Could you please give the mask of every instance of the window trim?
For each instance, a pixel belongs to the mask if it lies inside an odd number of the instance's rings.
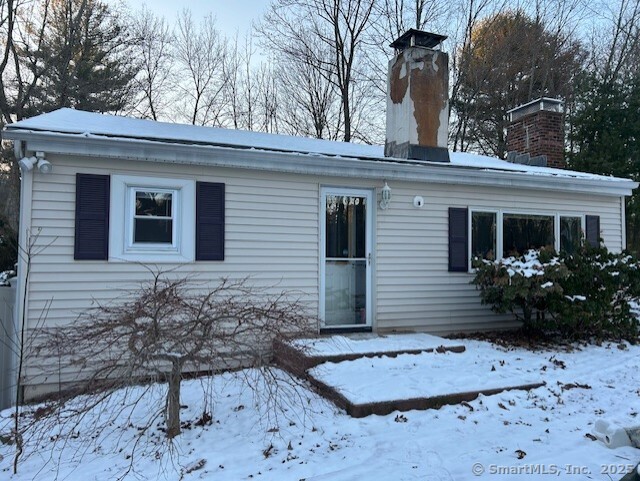
[[[473,237],[473,224],[472,226],[473,213],[478,212],[495,214],[496,218],[496,247],[495,245],[496,260],[502,258],[502,231],[501,212],[499,209],[485,208],[469,207],[468,212],[468,233],[469,231],[467,251],[469,262],[469,272],[475,272],[475,270],[472,266],[473,257],[472,253]]]
[[[560,246],[560,218],[565,217],[580,218],[581,224],[580,223],[581,232],[584,234],[586,227],[586,214],[573,211],[528,210],[518,209],[508,209],[474,206],[468,207],[468,229],[469,235],[467,248],[469,263],[469,273],[475,273],[475,269],[472,266],[472,245],[473,241],[472,237],[473,233],[472,228],[472,214],[475,212],[491,213],[496,215],[496,260],[500,260],[504,258],[503,239],[503,219],[505,214],[541,216],[549,216],[553,217],[554,225],[554,249],[559,252]]]
[[[157,178],[127,175],[111,175],[110,231],[109,236],[109,261],[116,262],[131,262],[154,263],[172,262],[177,263],[193,262],[195,258],[195,212],[196,208],[195,189],[195,180],[167,178]],[[171,191],[174,195],[172,200],[173,226],[173,241],[171,245],[158,243],[133,243],[133,221],[134,217],[132,207],[136,190],[146,190]]]
[[[175,189],[134,185],[127,185],[125,212],[125,236],[126,240],[125,249],[125,253],[144,252],[169,251],[177,253],[179,251],[180,239],[181,216],[176,215],[180,212],[180,189]],[[135,211],[136,196],[137,192],[152,192],[169,193],[172,195],[171,204],[171,217],[163,217],[151,216],[151,218],[166,219],[172,220],[172,240],[171,244],[168,243],[134,242],[135,224],[135,220],[145,216],[136,216]]]
[[[580,218],[580,227],[581,235],[585,238],[586,226],[586,214],[568,214],[563,212],[559,212],[555,224],[554,234],[556,241],[556,251],[559,252],[560,250],[560,218],[566,218],[564,217],[573,218]]]

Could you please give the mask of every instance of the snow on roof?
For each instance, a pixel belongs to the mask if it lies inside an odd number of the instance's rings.
[[[184,143],[219,145],[233,147],[323,154],[353,157],[377,157],[382,155],[381,147],[292,136],[194,125],[162,122],[81,111],[68,108],[62,108],[55,111],[30,118],[10,125],[9,129],[23,129],[78,134],[89,134],[113,137],[131,138]]]
[[[222,146],[227,147],[344,157],[463,168],[470,168],[491,171],[520,172],[531,175],[536,175],[630,182],[625,179],[567,170],[510,163],[497,158],[468,153],[450,152],[450,163],[417,161],[404,159],[391,159],[384,156],[383,146],[377,146],[275,134],[163,122],[88,112],[67,108],[63,108],[52,112],[40,115],[8,125],[6,131],[36,131],[145,140],[173,143]]]

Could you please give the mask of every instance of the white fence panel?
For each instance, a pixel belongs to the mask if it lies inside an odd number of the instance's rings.
[[[16,293],[16,284],[17,278],[12,278],[10,287],[0,286],[0,409],[4,409],[9,407],[14,404],[15,398],[16,376],[15,378],[16,362],[16,324],[14,316],[14,312]]]

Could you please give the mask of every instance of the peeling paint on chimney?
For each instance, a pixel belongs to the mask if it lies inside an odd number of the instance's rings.
[[[385,156],[448,162],[447,144],[448,140],[448,55],[441,51],[411,43],[396,54],[389,64]],[[427,40],[435,35],[413,30],[413,35],[424,35]]]

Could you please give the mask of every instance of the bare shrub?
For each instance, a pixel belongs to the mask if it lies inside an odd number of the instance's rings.
[[[167,437],[172,438],[180,433],[180,388],[184,373],[202,373],[245,367],[267,367],[273,340],[308,334],[315,324],[303,304],[286,293],[269,294],[266,289],[250,286],[247,279],[233,280],[225,278],[211,288],[186,277],[172,278],[164,272],[155,272],[151,281],[114,305],[99,305],[68,327],[48,330],[44,340],[38,347],[38,354],[56,353],[62,360],[61,364],[77,376],[67,395],[94,393],[93,400],[101,399],[96,393],[107,393],[120,388],[136,385],[146,380],[166,380],[168,384],[164,416]]]
[[[110,444],[126,454],[128,467],[119,479],[135,472],[135,460],[152,452],[160,459],[165,451],[172,466],[176,450],[172,441],[184,428],[204,428],[212,422],[212,408],[220,392],[215,392],[213,377],[200,377],[196,382],[202,392],[200,405],[189,407],[190,419],[181,421],[181,383],[184,378],[221,371],[238,369],[235,375],[254,395],[254,400],[264,421],[275,424],[287,418],[294,404],[306,410],[303,382],[269,363],[273,341],[309,334],[316,326],[317,320],[307,314],[307,307],[290,293],[273,293],[276,289],[251,286],[247,279],[232,280],[225,277],[213,286],[168,272],[151,271],[152,279],[113,303],[92,308],[66,327],[39,329],[38,341],[28,354],[46,360],[50,367],[47,372],[65,382],[55,399],[34,407],[24,406],[13,415],[21,420],[20,454],[39,453],[43,444],[52,444],[51,462],[58,465],[55,459],[65,450],[72,449],[75,458],[90,450],[91,444],[97,453],[106,439],[116,437],[116,442]]]

